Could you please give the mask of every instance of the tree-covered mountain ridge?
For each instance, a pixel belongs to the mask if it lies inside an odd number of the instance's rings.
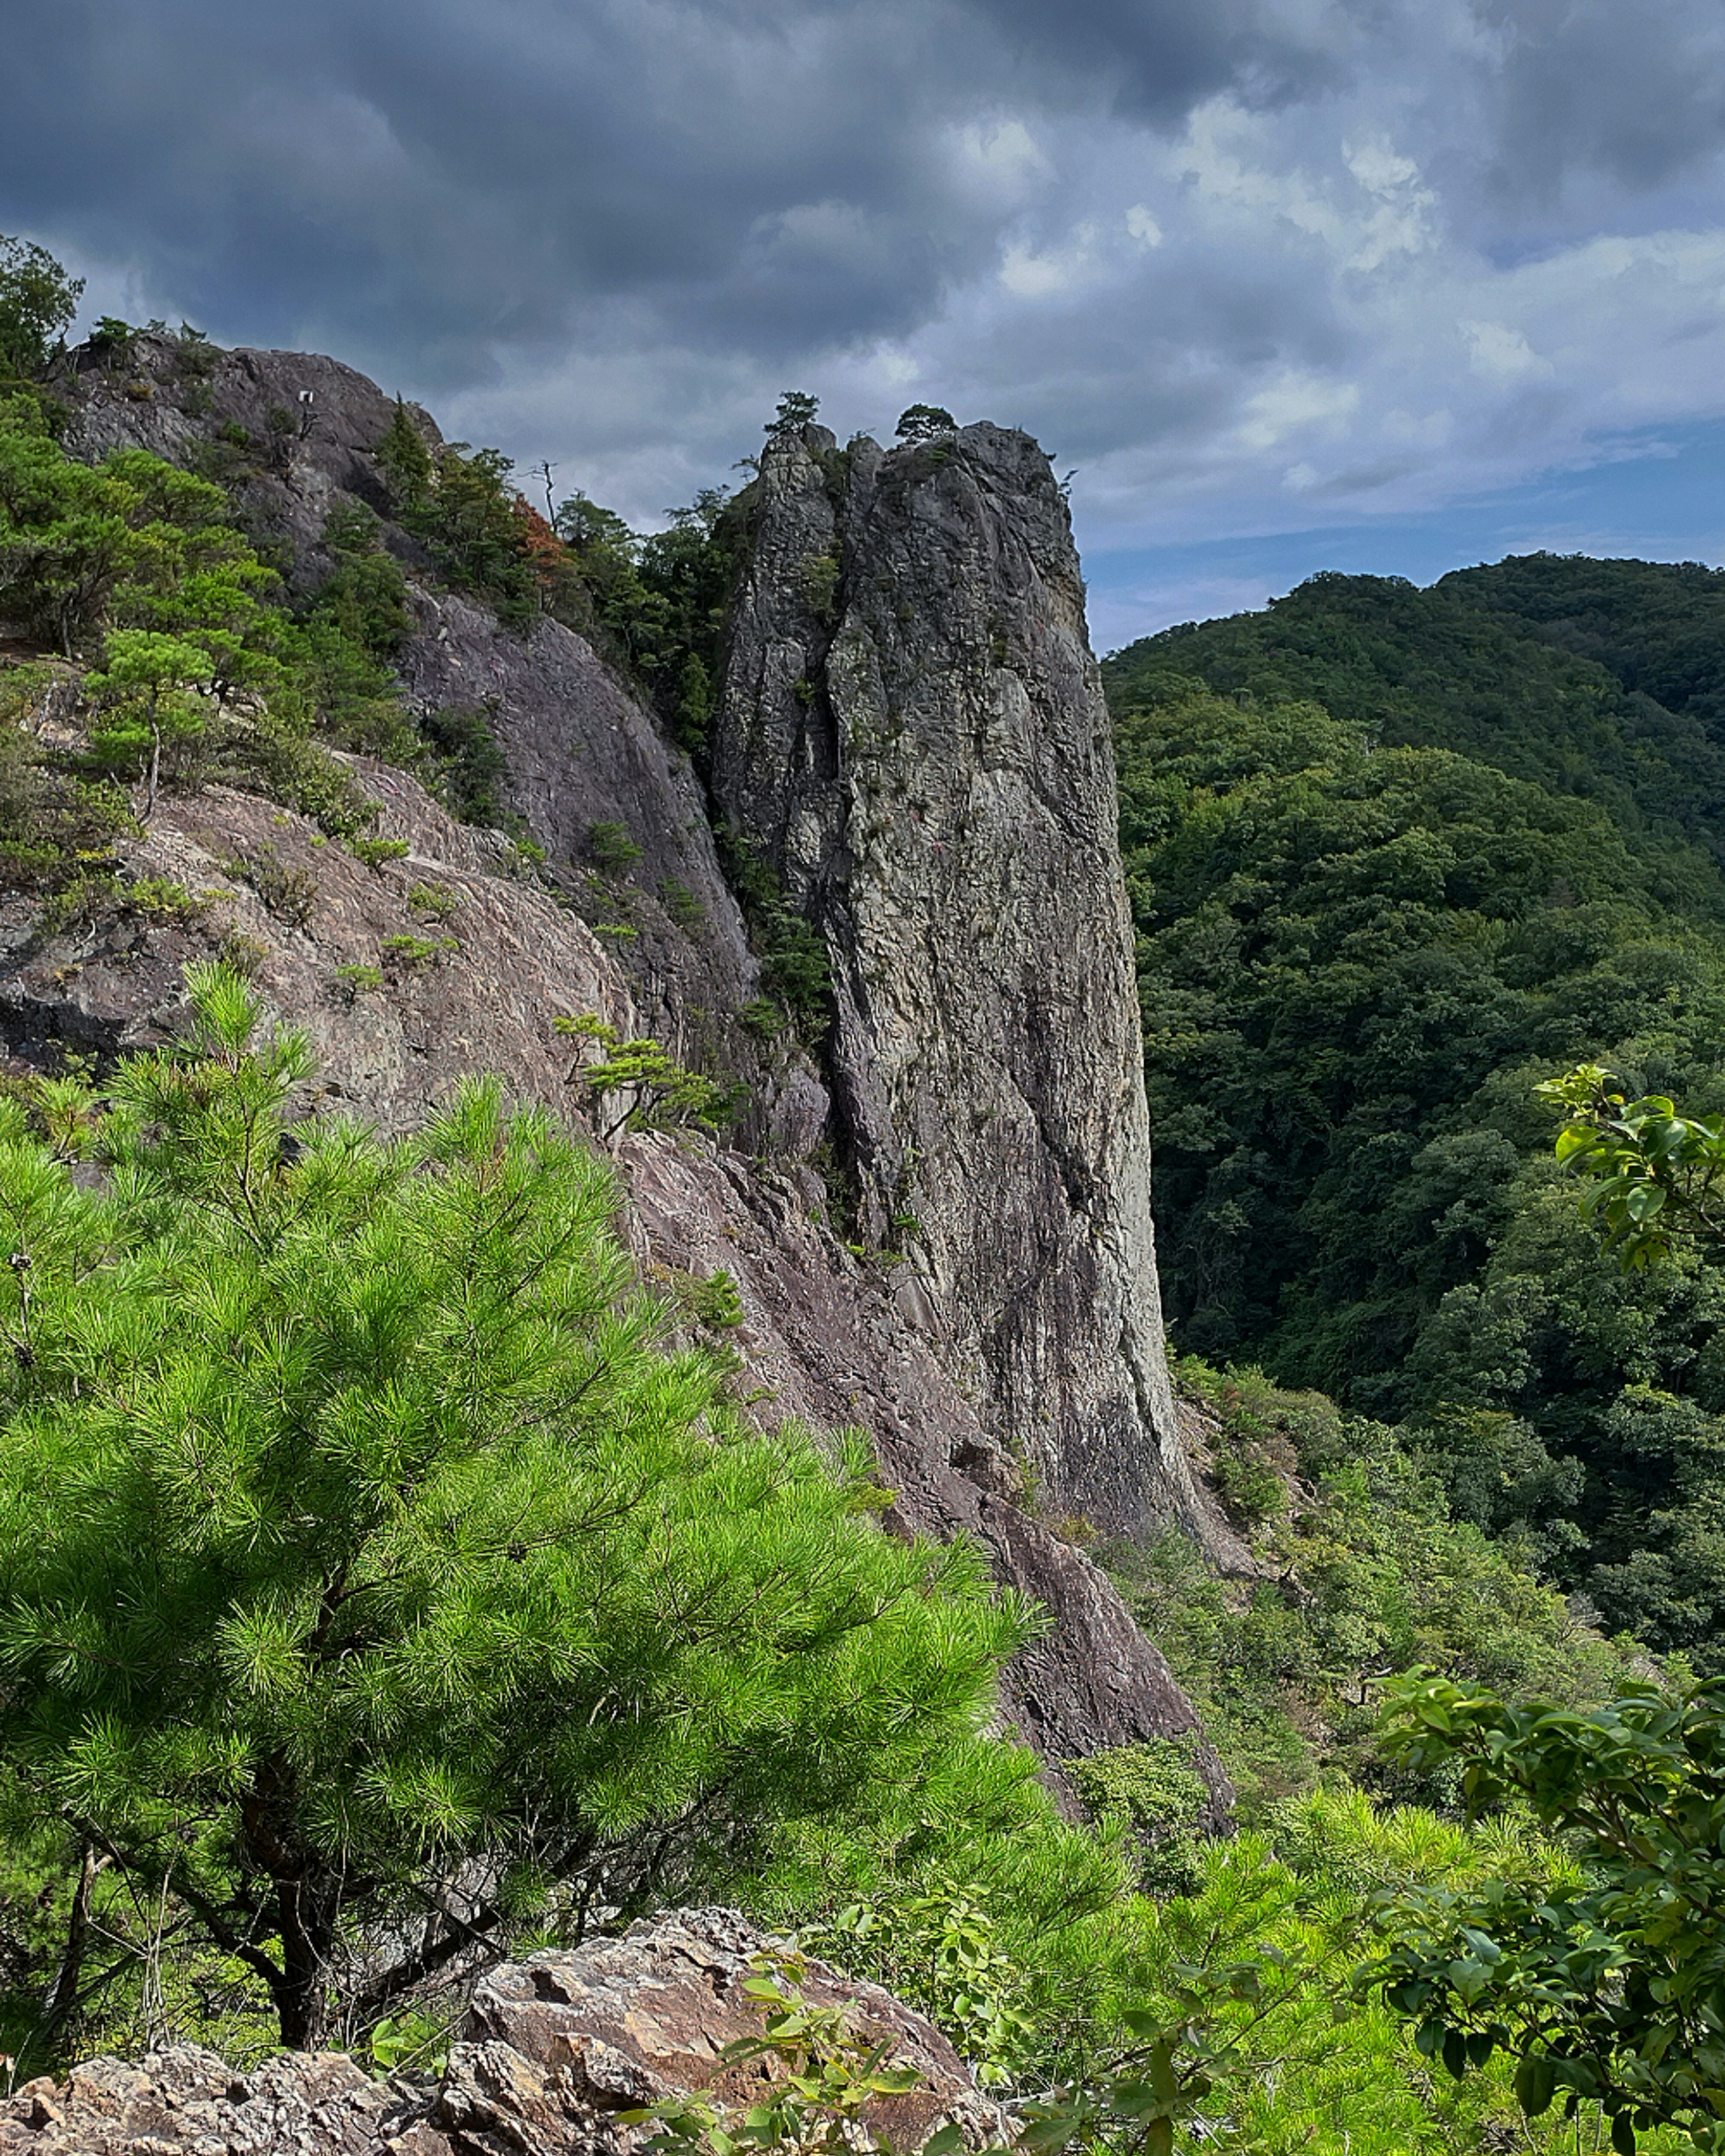
[[[1707,1112],[1721,1105],[1725,1004],[1718,858],[1725,574],[1700,567],[1536,555],[1453,573],[1424,591],[1400,580],[1323,575],[1260,613],[1167,631],[1104,662],[1119,752],[1122,835],[1137,921],[1164,1287],[1177,1338],[1197,1352],[1248,1360],[1395,1424],[1442,1471],[1457,1509],[1495,1532],[1525,1534],[1550,1574],[1621,1625],[1712,1661],[1721,1630],[1719,1276],[1693,1253],[1673,1270],[1625,1279],[1582,1229],[1548,1152],[1554,1118],[1533,1086],[1584,1060]]]

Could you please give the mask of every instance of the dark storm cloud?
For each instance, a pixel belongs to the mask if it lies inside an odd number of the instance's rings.
[[[1280,46],[1238,8],[1091,0],[1055,13],[1027,0],[902,0],[900,5],[656,5],[647,0],[299,0],[290,8],[212,0],[59,0],[8,31],[9,118],[0,150],[5,215],[121,261],[254,337],[344,331],[374,350],[408,343],[452,380],[480,367],[495,342],[558,336],[579,326],[583,301],[644,299],[681,335],[710,331],[774,347],[806,344],[812,321],[832,337],[905,328],[993,250],[993,221],[954,188],[942,156],[942,131],[1013,95],[1057,102],[1121,95],[1169,116]]]
[[[1623,0],[1517,0],[1481,10],[1481,18],[1502,40],[1493,172],[1500,189],[1548,205],[1567,183],[1602,181],[1638,193],[1666,187],[1717,151],[1725,131],[1725,18],[1715,5],[1652,5]]]
[[[1597,434],[1725,408],[1725,20],[1716,0],[3,0],[6,127],[0,129],[0,228],[45,240],[141,311],[184,314],[223,340],[321,346],[436,403],[455,427],[532,460],[551,452],[639,515],[723,472],[788,380],[819,392],[835,424],[881,425],[914,398],[1040,427],[1085,467],[1074,496],[1126,519],[1199,513],[1272,526],[1321,497],[1435,493],[1581,454]]]

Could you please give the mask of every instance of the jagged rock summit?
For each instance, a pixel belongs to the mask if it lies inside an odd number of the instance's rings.
[[[726,2066],[719,2055],[737,2039],[760,2035],[762,2020],[740,1988],[773,1943],[735,1911],[708,1909],[677,1912],[570,1952],[545,1952],[495,1970],[479,1985],[445,2068],[435,2081],[376,2078],[346,2053],[284,2053],[243,2074],[197,2046],[166,2046],[134,2064],[105,2056],[79,2066],[64,2083],[44,2076],[0,2102],[0,2156],[634,2156],[652,2129],[621,2123],[618,2113],[696,2091],[730,2103],[759,2094],[759,2070]],[[1011,2131],[999,2108],[980,2093],[953,2048],[924,2017],[874,1984],[850,1983],[819,1962],[809,1962],[800,1988],[811,2005],[848,2006],[860,2033],[891,2045],[892,2062],[916,2072],[919,2087],[872,2103],[865,2124],[897,2147],[918,2147],[942,2124],[956,2124],[968,2151],[1006,2143]]]
[[[746,1021],[763,981],[692,764],[633,685],[583,634],[547,617],[517,631],[439,582],[419,542],[386,521],[415,620],[398,668],[410,710],[483,709],[505,762],[505,793],[549,859],[542,880],[511,878],[502,839],[455,824],[408,773],[364,766],[381,837],[405,843],[404,857],[365,868],[280,804],[220,788],[162,801],[127,867],[211,896],[201,923],[148,923],[122,912],[56,933],[17,895],[0,903],[0,1032],[17,1067],[51,1063],[60,1043],[104,1057],[164,1039],[182,1020],[181,964],[238,934],[272,1010],[311,1029],[331,1104],[402,1129],[472,1070],[497,1070],[515,1094],[581,1116],[551,1019],[586,1009],[752,1090],[752,1106],[728,1146],[685,1133],[626,1135],[615,1143],[629,1231],[651,1277],[731,1273],[743,1306],[737,1341],[759,1414],[867,1430],[905,1528],[978,1538],[1000,1578],[1043,1603],[1055,1623],[1007,1671],[1001,1712],[1050,1762],[1197,1728],[1191,1707],[1102,1571],[1073,1541],[1079,1517],[1111,1532],[1174,1519],[1226,1550],[1179,1446],[1162,1354],[1148,1203],[1148,1151],[1106,733],[1064,501],[1029,438],[985,425],[901,452],[860,441],[842,454],[823,429],[771,440],[762,465],[711,757],[716,806],[825,937],[836,989],[833,1027],[816,1062],[787,1030],[767,1042]],[[69,444],[91,458],[131,444],[203,466],[235,432],[273,445],[230,489],[248,528],[284,539],[296,590],[316,585],[325,518],[348,498],[389,510],[374,452],[395,408],[377,388],[336,362],[298,353],[223,352],[188,386],[166,345],[141,337],[131,380],[74,355]],[[429,880],[448,891],[459,955],[357,995],[340,978],[416,927],[411,893]],[[608,890],[636,932],[600,940],[581,917],[596,828],[625,830],[640,856]],[[270,910],[244,864],[268,858],[311,894],[299,919]],[[1221,1816],[1230,1794],[1211,1754],[1200,1753]]]
[[[716,798],[825,932],[837,1006],[829,1062],[839,1150],[851,1173],[864,1240],[903,1249],[901,1305],[1055,1508],[1117,1533],[1173,1517],[1214,1541],[1181,1442],[1164,1353],[1150,1204],[1150,1146],[1130,923],[1119,854],[1111,730],[1085,623],[1084,592],[1065,504],[1045,454],[1027,434],[982,424],[887,454],[863,437],[842,451],[822,428],[773,437],[762,461],[752,562],[737,605],[712,757]]]

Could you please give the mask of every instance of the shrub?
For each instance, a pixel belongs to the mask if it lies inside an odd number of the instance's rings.
[[[599,821],[590,824],[588,834],[588,851],[599,873],[608,877],[618,877],[642,857],[642,848],[635,842],[625,824],[614,821]]]
[[[412,971],[442,963],[448,955],[461,949],[458,938],[448,935],[430,939],[410,934],[398,934],[383,938],[380,946],[380,954],[391,971]]]
[[[269,1995],[284,2043],[316,2044],[335,2012],[364,2033],[432,1976],[480,1965],[526,1928],[575,1937],[597,1907],[613,1922],[734,1874],[740,1857],[796,1820],[865,1825],[903,1789],[937,1782],[974,1748],[999,1660],[1027,1635],[1023,1612],[991,1598],[976,1553],[889,1538],[860,1447],[829,1455],[791,1429],[762,1439],[726,1409],[708,1355],[671,1353],[608,1225],[616,1194],[608,1173],[542,1114],[508,1115],[495,1085],[472,1085],[416,1139],[388,1143],[349,1124],[286,1122],[310,1060],[302,1035],[258,1038],[256,1004],[229,973],[192,972],[194,1026],[182,1044],[121,1066],[98,1099],[74,1079],[85,1166],[34,1134],[21,1104],[0,1100],[0,1192],[17,1254],[0,1280],[8,1412],[0,1425],[1,1796],[12,1830],[78,1862],[94,1846],[133,1895]]]
[[[454,816],[465,823],[508,829],[514,821],[502,793],[507,761],[495,733],[492,706],[444,707],[421,714],[418,726],[430,749],[434,789]]]
[[[24,239],[0,235],[0,372],[35,379],[44,373],[74,315],[85,282],[72,278],[46,249]]]
[[[646,1038],[625,1040],[615,1027],[593,1014],[555,1018],[552,1029],[558,1034],[591,1045],[598,1051],[595,1060],[578,1059],[568,1072],[567,1083],[581,1083],[598,1106],[614,1096],[624,1101],[622,1110],[602,1131],[607,1142],[623,1130],[697,1127],[712,1131],[735,1116],[742,1106],[741,1088],[726,1086],[675,1061],[657,1041]]]
[[[349,850],[358,859],[375,871],[380,870],[387,863],[404,858],[410,850],[408,841],[378,836],[355,835],[347,839]]]

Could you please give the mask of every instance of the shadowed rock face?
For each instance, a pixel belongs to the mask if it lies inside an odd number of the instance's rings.
[[[998,1439],[1029,1467],[1055,1507],[1127,1533],[1172,1516],[1217,1541],[1180,1445],[1164,1354],[1150,1209],[1149,1141],[1130,927],[1119,857],[1111,744],[1065,503],[1041,449],[1025,434],[977,424],[939,441],[886,454],[865,439],[840,454],[823,429],[772,441],[763,460],[753,570],[738,609],[714,757],[717,802],[826,933],[837,997],[829,1072],[864,1240],[905,1250],[901,1299]]]

